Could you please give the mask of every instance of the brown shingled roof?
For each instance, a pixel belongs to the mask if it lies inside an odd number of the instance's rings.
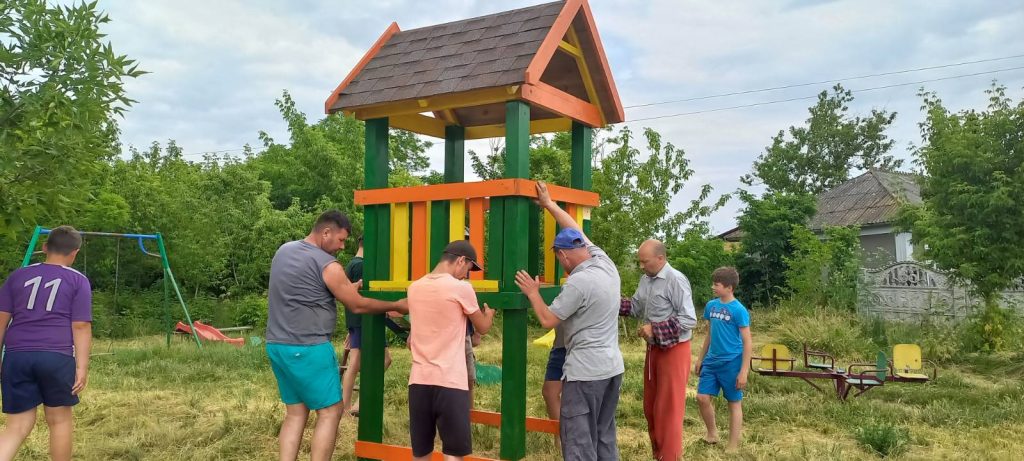
[[[910,174],[872,169],[867,172],[817,196],[817,212],[810,222],[809,227],[816,230],[827,227],[850,226],[863,226],[892,223],[903,203],[921,204],[920,189],[915,176]]]
[[[369,105],[396,100],[427,97],[523,82],[525,70],[563,7],[564,2],[560,1],[500,13],[400,32],[393,35],[367,64],[359,74],[341,93],[331,109]]]
[[[344,111],[362,119],[392,117],[392,125],[435,136],[447,124],[481,128],[480,136],[491,132],[482,129],[501,124],[505,100],[522,100],[532,104],[531,121],[546,120],[559,123],[534,126],[530,130],[555,130],[573,119],[594,127],[624,121],[624,115],[587,0],[564,0],[469,19],[404,31],[393,23],[328,99],[325,108],[328,113]],[[430,119],[416,114],[433,113]]]

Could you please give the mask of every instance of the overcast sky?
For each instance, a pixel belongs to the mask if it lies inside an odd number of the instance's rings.
[[[920,85],[938,92],[947,105],[956,109],[984,107],[984,92],[994,78],[1010,87],[1014,99],[1024,95],[1024,1],[753,1],[592,0],[592,7],[628,119],[632,120],[813,96],[833,83],[644,107],[634,105],[1021,55],[1017,57],[967,65],[844,81],[853,90],[1017,68],[1012,70],[855,93],[854,113],[864,114],[875,108],[899,113],[889,135],[897,141],[896,155],[908,157],[909,145],[919,143],[920,101],[916,94]],[[282,142],[287,140],[286,128],[272,102],[287,89],[311,122],[323,117],[324,100],[393,20],[404,30],[537,4],[544,1],[396,0],[355,1],[153,0],[144,2],[99,1],[113,21],[104,28],[116,51],[138,60],[149,74],[126,84],[129,96],[138,101],[121,123],[123,144],[144,147],[154,141],[176,140],[191,160],[200,160],[202,152],[221,151],[234,155],[247,143],[257,147],[260,129]],[[740,188],[739,180],[778,130],[804,122],[811,99],[626,123],[636,130],[651,126],[687,154],[696,173],[690,185],[674,200],[673,209],[683,209],[704,183],[711,183],[719,194]],[[716,232],[733,227],[738,204],[735,200],[711,220]],[[442,169],[443,151],[438,145],[431,153],[434,168]],[[487,150],[486,140],[467,143],[469,149]]]

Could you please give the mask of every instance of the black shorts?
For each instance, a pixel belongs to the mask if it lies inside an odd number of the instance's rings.
[[[362,331],[360,326],[360,328],[347,328],[349,341],[349,349],[357,350],[361,349],[361,336]]]
[[[74,406],[79,402],[79,398],[71,393],[74,384],[76,364],[74,357],[56,352],[30,351],[15,351],[6,353],[3,358],[2,369],[0,373],[0,394],[2,394],[2,412],[9,414],[15,414],[34,409],[41,404],[50,407]]]
[[[435,434],[439,432],[442,443],[442,453],[451,456],[466,456],[472,453],[472,445],[470,425],[470,400],[469,391],[430,385],[410,384],[409,389],[409,410],[411,443],[414,457],[426,456],[433,451]]]

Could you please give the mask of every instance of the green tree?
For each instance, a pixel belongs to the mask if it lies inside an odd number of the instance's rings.
[[[884,133],[896,117],[895,113],[873,110],[868,117],[850,116],[848,104],[854,100],[852,92],[836,84],[831,93],[824,91],[819,94],[817,103],[808,109],[810,114],[803,127],[791,126],[787,131],[779,131],[765,151],[754,163],[752,173],[742,176],[741,181],[747,185],[763,185],[771,192],[819,194],[848,180],[852,169],[878,168],[891,170],[899,167],[902,162],[888,154],[895,143]]]
[[[699,223],[689,227],[677,241],[667,242],[669,253],[669,260],[672,266],[683,273],[690,281],[694,301],[699,313],[702,303],[712,299],[713,295],[711,288],[712,283],[711,276],[715,268],[726,266],[732,266],[736,264],[735,254],[727,251],[721,240],[712,237],[709,226],[705,223]]]
[[[921,180],[922,206],[904,208],[901,220],[912,232],[914,242],[923,250],[923,257],[961,280],[969,282],[972,289],[983,299],[990,316],[997,318],[1002,316],[997,305],[998,293],[1024,276],[1024,247],[1020,243],[1024,233],[1024,100],[1014,103],[1006,94],[1006,87],[995,85],[988,90],[989,104],[985,110],[950,111],[934,92],[922,92],[926,117],[921,126],[924,145],[916,151],[917,159],[925,174]],[[993,334],[990,349],[999,349],[998,334]]]
[[[123,81],[143,74],[131,59],[115,53],[98,29],[110,19],[96,10],[96,2],[65,6],[52,5],[43,0],[10,0],[0,3],[0,89],[0,198],[0,233],[12,246],[14,237],[40,222],[60,222],[71,212],[92,199],[84,186],[116,149],[118,132],[116,118],[133,102],[124,92]]]
[[[791,296],[816,305],[852,310],[856,307],[858,282],[860,271],[860,254],[859,231],[856,227],[834,227],[826,228],[821,236],[802,226],[793,226],[791,242],[795,252],[791,255],[783,258],[786,265],[785,276],[787,292]]]
[[[739,198],[746,204],[739,218],[739,226],[742,230],[741,251],[737,258],[737,268],[740,274],[740,286],[742,298],[752,303],[768,304],[781,298],[785,293],[787,264],[786,259],[794,253],[793,234],[795,229],[804,228],[815,211],[815,202],[813,196],[805,194],[771,193],[760,198],[742,191]]]
[[[308,124],[305,114],[298,110],[287,90],[275,103],[288,127],[290,140],[288,144],[278,143],[264,131],[259,134],[265,148],[253,161],[261,178],[271,184],[271,200],[275,208],[282,210],[289,208],[294,198],[299,199],[299,205],[308,210],[322,203],[351,213],[355,210],[352,191],[362,188],[365,149],[364,144],[364,125],[362,121],[336,114],[328,116],[313,124]],[[393,130],[390,137],[389,150],[391,171],[398,177],[408,176],[395,185],[407,185],[420,182],[412,177],[429,167],[429,159],[425,153],[433,144],[421,140],[411,133],[400,130]]]

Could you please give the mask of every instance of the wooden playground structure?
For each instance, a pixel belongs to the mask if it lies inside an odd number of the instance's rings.
[[[472,411],[471,421],[500,428],[500,459],[513,460],[526,458],[526,432],[558,433],[558,422],[526,416],[527,321],[529,302],[513,283],[516,270],[524,269],[543,278],[542,296],[549,302],[559,293],[562,273],[549,249],[557,230],[553,218],[534,204],[535,187],[530,178],[530,135],[561,131],[572,132],[571,187],[550,187],[551,194],[587,231],[591,209],[599,204],[599,197],[591,191],[592,129],[624,121],[624,114],[589,5],[585,0],[567,0],[406,31],[393,22],[325,102],[327,113],[341,112],[366,122],[365,190],[356,192],[355,203],[364,206],[364,296],[387,300],[404,299],[407,285],[432,270],[448,241],[462,239],[466,228],[486,270],[470,278],[480,300],[503,312],[501,412]],[[364,316],[360,395],[360,415],[355,454],[361,459],[411,459],[411,448],[383,444],[384,315]],[[389,128],[398,128],[445,140],[444,184],[389,189]],[[504,137],[503,179],[464,183],[465,140]]]

